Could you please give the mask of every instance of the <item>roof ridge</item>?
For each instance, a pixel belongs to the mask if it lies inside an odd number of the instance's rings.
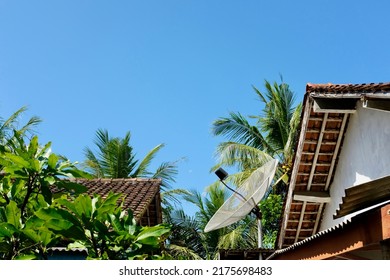
[[[357,84],[349,83],[338,84],[328,83],[317,83],[319,84],[311,83],[306,83],[306,93],[313,92],[313,91],[320,92],[335,92],[339,93],[350,92],[390,92],[390,82],[381,82],[377,83],[361,83]]]
[[[162,179],[160,178],[66,178],[63,180],[76,181],[102,181],[107,182],[116,181],[138,181],[142,182],[142,181],[146,182],[155,181],[162,181]]]

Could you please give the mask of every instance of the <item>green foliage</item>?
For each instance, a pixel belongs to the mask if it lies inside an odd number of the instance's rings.
[[[164,208],[171,208],[177,201],[174,194],[181,193],[186,193],[186,191],[180,189],[172,190],[172,185],[178,172],[177,167],[178,161],[161,163],[154,172],[149,171],[150,165],[157,154],[164,146],[164,144],[159,144],[148,152],[145,157],[140,160],[136,159],[136,155],[130,142],[131,138],[130,132],[127,132],[124,138],[110,136],[107,130],[99,129],[98,128],[94,142],[96,146],[96,152],[89,148],[84,149],[86,159],[84,163],[85,167],[94,177],[101,178],[154,178],[161,179],[162,203]]]
[[[6,119],[0,118],[0,146],[6,146],[8,141],[13,138],[13,136],[16,132],[23,135],[29,134],[33,134],[33,128],[41,122],[40,118],[36,116],[31,117],[27,122],[21,126],[19,124],[19,119],[23,113],[27,110],[27,107],[22,107]]]
[[[7,141],[7,145],[2,147],[0,155],[0,165],[1,169],[0,180],[0,258],[7,259],[18,259],[47,258],[47,248],[61,239],[44,224],[44,220],[37,215],[52,204],[53,194],[51,189],[55,184],[58,188],[58,193],[71,192],[75,194],[85,190],[84,187],[73,182],[62,180],[63,177],[83,176],[87,175],[76,168],[74,164],[51,153],[50,142],[41,148],[38,143],[38,139],[35,135],[26,145],[23,135],[19,132],[15,132],[14,136]],[[50,221],[57,226],[64,226],[58,221]]]
[[[280,218],[282,213],[283,203],[282,196],[278,194],[270,194],[268,197],[260,202],[260,207],[262,215],[263,239],[263,248],[274,248],[275,243],[277,234],[280,224]]]
[[[169,253],[176,259],[202,259],[207,258],[207,246],[206,242],[204,238],[203,229],[201,228],[202,224],[197,218],[191,217],[185,214],[184,210],[174,210],[165,216],[166,222],[172,225],[172,230],[168,240],[169,245],[168,248]]]
[[[148,170],[149,167],[152,161],[160,150],[164,147],[164,144],[160,144],[147,153],[147,154],[140,162],[135,156],[134,150],[130,143],[131,135],[129,131],[123,138],[109,136],[108,130],[98,129],[96,133],[96,138],[94,142],[98,150],[95,152],[89,148],[85,148],[84,152],[86,157],[85,166],[95,177],[106,178],[126,178],[149,177],[153,177],[153,173]],[[171,175],[177,172],[175,165],[165,163],[159,167],[156,173],[158,178],[164,179],[167,183],[173,179]]]
[[[166,235],[170,232],[170,227],[163,225],[152,227],[141,227],[136,224],[131,213],[124,212],[119,202],[120,196],[116,194],[111,194],[104,199],[98,196],[92,198],[83,193],[86,189],[71,179],[77,177],[89,178],[88,174],[77,168],[75,164],[64,158],[51,153],[50,143],[40,147],[36,135],[26,144],[23,133],[15,131],[14,135],[8,139],[6,145],[1,145],[0,150],[0,259],[48,259],[48,249],[54,246],[68,246],[68,248],[83,248],[88,250],[88,258],[95,259],[156,259],[166,257],[160,254]]]
[[[51,204],[53,194],[50,188],[55,184],[59,188],[57,193],[66,192],[70,192],[79,193],[85,191],[85,187],[70,181],[62,180],[60,178],[87,177],[87,174],[76,168],[75,164],[61,158],[51,153],[50,142],[41,148],[38,144],[38,139],[36,135],[31,139],[30,143],[26,144],[21,134],[15,134],[8,149],[1,153],[0,161],[0,165],[2,169],[0,185],[0,190],[1,194],[0,205],[5,205],[10,203],[10,201],[14,201],[21,210],[21,217],[24,221],[34,211],[36,207],[41,207],[43,203],[42,198],[47,204]]]
[[[76,248],[88,250],[89,255],[89,259],[153,259],[162,257],[155,254],[159,252],[167,234],[170,232],[170,227],[166,225],[159,225],[152,227],[144,227],[137,225],[131,214],[127,214],[117,203],[121,195],[111,193],[104,199],[98,196],[91,198],[88,195],[82,194],[72,201],[65,197],[55,200],[54,203],[57,211],[61,210],[68,215],[70,212],[74,218],[63,217],[63,221],[71,222],[69,226],[65,224],[63,228],[54,228],[51,224],[47,224],[53,231],[66,237],[73,241],[67,248]],[[54,218],[62,214],[54,212],[50,215]]]
[[[212,131],[215,136],[226,136],[227,141],[220,143],[216,149],[217,163],[211,170],[215,171],[220,167],[229,167],[237,170],[236,174],[231,174],[226,180],[233,185],[239,186],[245,181],[251,184],[257,184],[255,173],[266,162],[273,158],[279,159],[279,165],[272,184],[273,188],[268,191],[270,195],[260,203],[262,215],[263,231],[263,246],[273,249],[281,214],[283,197],[286,193],[293,156],[300,114],[302,108],[301,104],[294,106],[295,96],[287,84],[282,81],[271,83],[265,80],[263,93],[255,87],[253,88],[263,107],[259,115],[248,117],[255,120],[254,124],[250,123],[249,119],[239,113],[230,112],[228,117],[219,118],[213,124]],[[225,229],[229,231],[218,237],[218,247],[239,248],[247,247],[248,242],[241,242],[248,240],[253,236],[254,220],[253,216],[247,223],[241,222]],[[199,208],[200,214],[205,208]]]
[[[213,124],[212,131],[214,135],[227,137],[227,141],[219,144],[216,151],[218,158],[218,164],[212,169],[215,170],[221,166],[236,167],[241,174],[236,177],[235,183],[238,185],[248,178],[258,168],[271,158],[277,158],[280,164],[275,177],[281,192],[285,191],[286,182],[288,182],[288,175],[292,162],[300,114],[302,108],[301,103],[294,107],[295,96],[286,83],[271,83],[265,80],[264,86],[266,92],[262,92],[255,87],[253,87],[263,106],[261,114],[249,117],[257,121],[254,125],[250,123],[248,119],[239,113],[230,112],[230,116],[217,119]]]
[[[170,253],[176,257],[191,259],[216,259],[219,249],[234,249],[253,248],[257,247],[257,242],[256,223],[254,217],[248,217],[227,227],[208,232],[204,232],[205,226],[218,209],[222,206],[229,194],[224,186],[218,184],[214,184],[207,188],[207,196],[204,196],[200,193],[195,191],[190,195],[186,195],[184,199],[199,208],[194,218],[185,215],[183,211],[177,211],[172,214],[169,222],[173,224],[172,236],[170,236],[169,243]]]

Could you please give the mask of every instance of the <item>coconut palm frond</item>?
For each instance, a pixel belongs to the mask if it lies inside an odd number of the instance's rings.
[[[272,158],[269,154],[263,151],[256,148],[239,143],[233,142],[223,142],[218,145],[216,152],[219,157],[219,163],[223,166],[237,166],[241,170],[255,168],[263,164],[268,161]]]
[[[42,122],[42,119],[36,116],[34,116],[30,118],[26,124],[19,129],[20,132],[24,134],[28,133],[32,133],[34,132],[33,128]]]
[[[254,235],[255,239],[252,237],[249,238],[250,232],[249,227],[253,226],[257,228],[255,223],[244,223],[240,222],[237,226],[231,227],[232,229],[228,232],[220,237],[217,247],[220,249],[227,249],[250,248],[257,248],[257,234]]]
[[[166,145],[162,144],[160,144],[156,146],[151,150],[147,153],[147,154],[141,161],[138,166],[130,176],[131,177],[150,177],[153,175],[152,174],[148,169],[152,161],[156,156],[156,154]]]
[[[168,251],[170,255],[176,259],[195,260],[201,260],[204,259],[192,250],[186,246],[181,246],[173,244],[170,244],[168,248]]]
[[[17,123],[18,119],[27,109],[27,107],[23,106],[15,112],[9,117],[5,120],[3,121],[2,119],[0,120],[1,122],[0,130],[9,129],[9,128],[12,129],[16,128],[15,126]]]
[[[181,199],[182,197],[190,194],[191,193],[187,190],[183,189],[172,189],[170,190],[166,190],[162,192],[161,193],[161,197],[162,205],[166,208],[173,209],[178,207],[176,206],[181,206]]]
[[[19,118],[27,111],[27,107],[23,106],[11,115],[11,116],[4,120],[4,119],[0,118],[0,144],[4,145],[12,139],[17,133],[25,137],[29,132],[30,134],[34,133],[34,127],[43,121],[40,118],[36,116],[31,117],[20,129],[19,126]]]
[[[239,113],[235,113],[231,112],[229,117],[225,118],[221,118],[217,120],[213,123],[212,131],[215,136],[226,136],[231,141],[242,143],[249,146],[255,147],[259,149],[270,149],[269,145],[265,140],[260,132],[257,127],[250,125],[246,118]]]
[[[162,162],[155,172],[151,177],[153,178],[157,178],[162,180],[161,186],[163,191],[164,191],[168,190],[172,188],[172,184],[176,182],[175,179],[178,173],[178,167],[176,163],[177,162]]]
[[[104,172],[101,166],[100,165],[99,161],[95,155],[92,150],[86,147],[85,149],[84,147],[84,154],[86,158],[86,160],[82,163],[82,167],[84,168],[92,174],[92,176],[97,177],[95,178],[100,178],[104,177]]]
[[[87,159],[86,165],[91,169],[93,174],[99,174],[99,177],[118,178],[127,178],[138,162],[133,153],[133,149],[130,145],[130,132],[127,132],[124,138],[114,138],[110,137],[107,130],[101,129],[97,129],[94,142],[97,148],[97,153],[95,154],[91,149],[87,148],[84,149],[84,153]]]
[[[229,113],[228,117],[220,118],[214,122],[212,131],[215,136],[225,136],[228,140],[217,145],[216,154],[217,162],[210,171],[214,171],[221,167],[236,169],[234,173],[229,175],[224,181],[229,184],[231,188],[250,186],[257,186],[260,177],[256,175],[263,165],[272,158],[278,159],[279,163],[272,183],[267,187],[264,198],[273,193],[281,198],[285,195],[293,156],[302,105],[294,107],[295,97],[293,92],[281,77],[281,83],[264,81],[264,92],[253,86],[252,87],[263,106],[261,113],[257,116],[249,116],[257,121],[253,126],[241,113]],[[218,244],[223,247],[231,248],[235,246],[244,246],[240,241],[245,235],[247,239],[255,233],[248,235],[249,229],[241,228],[241,224],[237,223],[219,231],[220,236]],[[204,208],[208,209],[211,205],[207,204],[212,200],[207,196],[204,201]],[[213,191],[214,187],[208,187],[207,192]],[[273,229],[274,224],[270,224],[270,233]]]
[[[292,115],[289,126],[290,126],[290,131],[287,143],[285,144],[284,153],[285,164],[289,165],[289,167],[292,163],[292,161],[294,153],[295,143],[299,126],[300,124],[300,117],[302,109],[302,104],[299,104],[295,109]]]

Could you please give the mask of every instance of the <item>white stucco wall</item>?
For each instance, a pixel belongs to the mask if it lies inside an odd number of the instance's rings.
[[[352,215],[347,216],[334,220],[333,216],[338,208],[345,194],[344,189],[385,176],[390,175],[390,112],[386,112],[370,109],[363,108],[361,103],[359,103],[356,112],[350,118],[347,131],[341,151],[339,160],[335,174],[334,180],[330,189],[331,202],[326,205],[322,223],[320,230],[324,230],[350,218]]]

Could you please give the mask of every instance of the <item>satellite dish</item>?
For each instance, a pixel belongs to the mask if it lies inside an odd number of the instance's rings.
[[[233,193],[216,212],[206,225],[204,231],[207,232],[222,228],[234,223],[242,219],[251,212],[255,213],[258,219],[259,233],[259,247],[261,247],[261,215],[258,204],[265,194],[271,183],[275,174],[278,162],[276,159],[272,159],[254,172],[251,176],[251,182],[256,181],[256,184],[252,184],[247,180],[238,188],[235,190],[231,189],[221,180]]]

